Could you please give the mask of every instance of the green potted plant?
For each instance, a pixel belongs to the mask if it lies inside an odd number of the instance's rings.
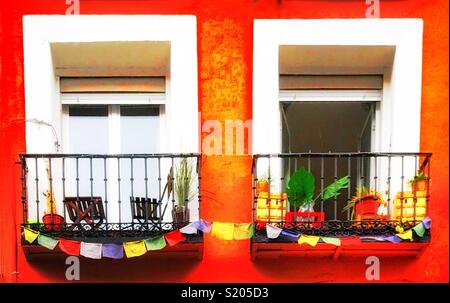
[[[360,221],[366,219],[373,219],[376,217],[379,219],[387,219],[387,204],[384,200],[380,192],[376,192],[371,188],[362,186],[356,188],[356,194],[348,203],[342,210],[344,212],[351,209],[351,217],[354,217],[356,213],[356,221]],[[380,206],[382,206],[381,212],[379,213]],[[386,211],[383,210],[386,209]]]
[[[349,177],[347,176],[342,177],[326,187],[314,198],[315,188],[315,178],[311,173],[302,166],[290,176],[286,187],[286,191],[289,203],[298,209],[305,208],[311,211],[316,201],[320,198],[324,201],[329,200],[339,195],[340,190],[348,187]]]
[[[179,165],[176,169],[175,182],[174,188],[176,197],[176,202],[172,211],[173,221],[178,224],[183,223],[189,222],[189,209],[188,205],[195,195],[195,192],[192,191],[193,177],[193,171],[194,167],[190,161],[186,158],[182,158]]]
[[[429,177],[422,171],[420,171],[418,175],[413,177],[412,179],[408,180],[408,184],[411,188],[413,193],[414,192],[421,191],[425,191],[427,190],[427,186],[429,181]]]

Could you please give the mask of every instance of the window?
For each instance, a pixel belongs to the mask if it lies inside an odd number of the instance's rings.
[[[255,219],[258,224],[268,222],[297,233],[327,236],[381,235],[395,232],[394,226],[389,223],[407,217],[413,222],[423,218],[429,198],[426,191],[418,194],[408,182],[429,167],[429,154],[419,154],[422,20],[408,19],[372,20],[347,19],[343,20],[254,20],[253,103],[253,147],[255,158],[253,172],[255,179],[254,203]],[[297,238],[284,234],[278,239],[268,239],[263,227],[255,232],[253,252],[279,253],[285,250],[309,250],[302,247],[292,245],[280,248],[277,242],[295,242]],[[305,193],[306,184],[315,184],[310,205],[296,205],[295,198],[287,199],[286,187],[290,180],[297,184],[298,197]],[[326,200],[321,193],[328,185],[348,175],[348,187]],[[401,205],[416,198],[420,200],[413,209],[405,210]],[[293,179],[293,173],[302,167],[307,171]],[[267,193],[258,194],[268,190],[273,197],[267,202]],[[363,186],[367,187],[367,191],[357,191]],[[315,181],[306,176],[312,173]],[[366,196],[374,198],[366,203]]]
[[[96,228],[100,236],[111,233],[122,237],[137,236],[133,223],[139,227],[138,221],[130,210],[130,200],[147,196],[153,200],[161,195],[171,167],[175,166],[179,159],[158,156],[143,158],[131,156],[118,158],[118,154],[145,154],[162,153],[166,155],[198,152],[197,44],[195,16],[169,16],[149,15],[97,16],[89,15],[72,18],[68,16],[41,15],[37,16],[24,16],[25,98],[27,125],[26,134],[27,153],[51,155],[47,157],[28,155],[24,164],[28,172],[25,193],[24,224],[31,222],[42,222],[43,216],[51,210],[42,193],[49,190],[54,193],[57,214],[64,215],[68,228],[74,222],[67,207],[67,198],[82,197],[83,201],[101,201],[107,215],[100,226]],[[172,222],[173,195],[164,211],[164,222]],[[190,207],[192,221],[198,219],[198,200],[194,199]],[[159,226],[159,232],[170,230],[174,225]],[[145,229],[141,235],[149,236],[155,229]],[[85,222],[86,232],[92,231],[93,226]],[[65,229],[67,238],[75,236]],[[104,157],[95,157],[99,154],[108,155]]]
[[[64,153],[73,154],[154,154],[160,153],[160,114],[159,106],[151,105],[63,105],[65,125],[68,129]],[[131,190],[131,183],[126,181],[131,179],[130,162],[123,160],[120,165],[121,177],[125,182],[121,182],[121,190],[119,199],[128,203],[123,203],[121,221],[131,221],[130,214],[130,204],[123,198],[132,196],[141,197],[149,196],[158,197],[158,170],[156,161],[147,161],[145,172],[144,159],[136,159],[133,168],[133,194]],[[75,175],[76,169],[76,161],[68,160],[66,196],[91,196],[90,174],[91,164],[88,159],[80,159],[78,165],[79,184],[77,188]],[[106,175],[103,159],[94,159],[92,165],[93,188],[92,195],[98,197],[102,197],[103,201],[107,198],[103,182],[98,181],[106,178],[113,181],[118,178],[115,162],[109,158]],[[117,184],[110,182],[108,191],[117,195]],[[153,181],[148,183],[147,191],[144,183],[146,178]],[[112,211],[109,220],[113,220]]]

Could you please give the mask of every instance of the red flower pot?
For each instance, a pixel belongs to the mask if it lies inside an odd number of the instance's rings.
[[[44,224],[44,228],[47,230],[59,231],[60,230],[63,228],[65,221],[63,217],[59,215],[55,214],[47,214],[43,216],[42,220]]]
[[[383,203],[382,197],[377,197],[374,195],[368,195],[358,198],[355,202],[355,207],[356,221],[371,220],[388,220],[387,216],[381,215],[377,215],[379,205]]]

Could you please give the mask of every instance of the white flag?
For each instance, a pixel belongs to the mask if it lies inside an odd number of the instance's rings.
[[[269,224],[266,224],[266,228],[267,236],[269,239],[273,239],[277,238],[280,234],[282,230],[281,228],[276,227]]]
[[[193,222],[189,224],[180,229],[180,232],[184,234],[197,234],[198,230],[198,222]]]
[[[80,252],[80,256],[81,255],[88,258],[97,259],[101,259],[102,253],[102,244],[100,243],[89,243],[81,242]]]

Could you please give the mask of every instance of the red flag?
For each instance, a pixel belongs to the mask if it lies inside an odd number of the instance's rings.
[[[62,251],[69,255],[78,256],[80,255],[80,246],[81,242],[59,238],[59,246]]]
[[[341,244],[342,246],[346,246],[361,245],[362,242],[361,241],[359,237],[350,237],[348,238],[341,238]]]
[[[185,236],[179,231],[181,230],[174,230],[176,231],[172,231],[166,234],[165,233],[165,238],[169,246],[174,246],[180,242],[181,242],[186,240]]]

